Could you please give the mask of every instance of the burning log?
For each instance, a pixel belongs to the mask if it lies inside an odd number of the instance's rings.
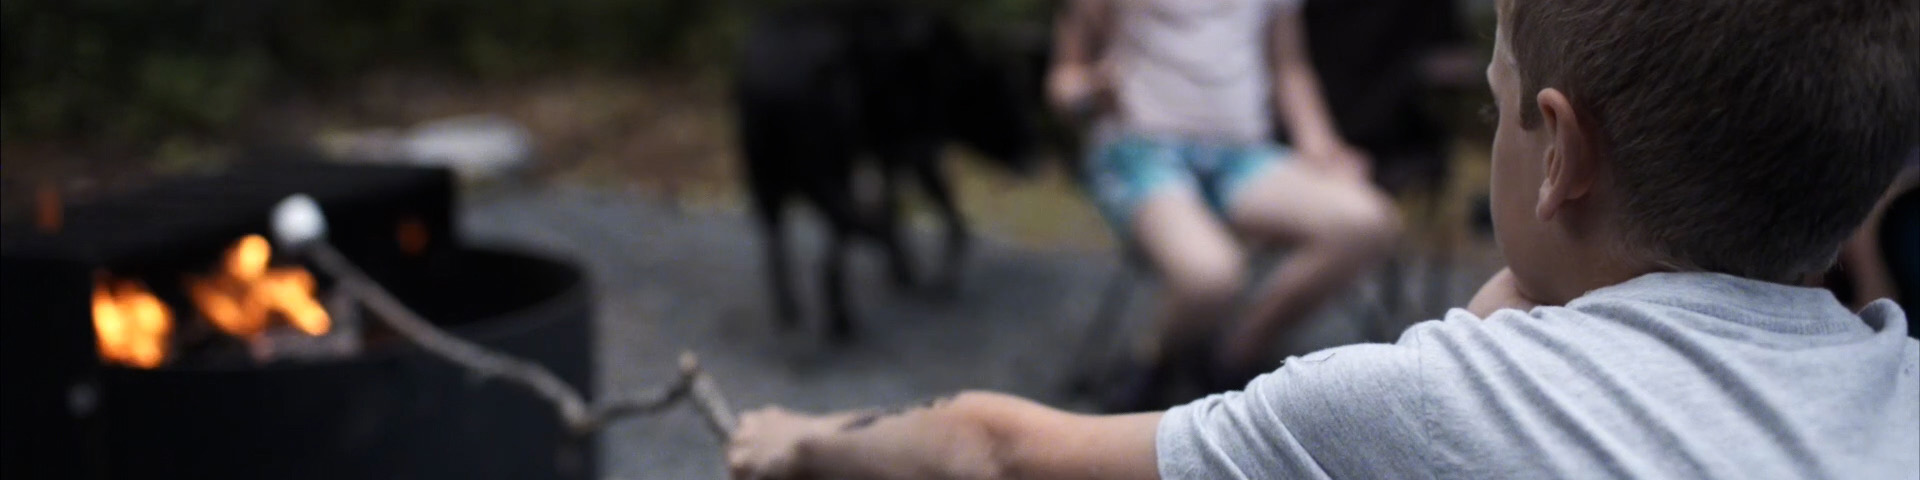
[[[579,392],[544,366],[495,352],[441,330],[420,317],[325,241],[326,221],[316,202],[304,195],[294,195],[276,205],[271,219],[274,235],[281,245],[309,260],[317,268],[336,279],[336,292],[351,296],[372,312],[374,317],[426,351],[469,370],[483,378],[499,378],[524,387],[553,405],[571,435],[582,436],[595,432],[613,420],[627,415],[653,413],[684,399],[691,399],[716,435],[728,438],[737,421],[711,378],[703,372],[692,352],[682,352],[677,378],[665,386],[652,391],[604,397],[590,404]]]

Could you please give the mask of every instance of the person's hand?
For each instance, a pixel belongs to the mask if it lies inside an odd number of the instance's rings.
[[[1047,99],[1057,114],[1075,121],[1085,120],[1104,108],[1109,90],[1106,75],[1102,68],[1088,65],[1060,65],[1050,71],[1047,80]]]
[[[795,413],[776,406],[749,412],[741,416],[726,451],[731,478],[738,480],[777,480],[806,478],[800,466],[800,455],[802,444],[815,437],[829,433],[837,427],[834,419]]]
[[[1504,268],[1495,274],[1480,289],[1469,302],[1467,309],[1475,315],[1484,318],[1501,309],[1530,310],[1540,303],[1527,297],[1520,289],[1517,280],[1510,268]]]
[[[1371,167],[1372,159],[1363,151],[1344,142],[1333,141],[1302,149],[1301,155],[1309,164],[1320,169],[1324,172],[1343,179],[1361,181],[1369,181],[1371,177]]]

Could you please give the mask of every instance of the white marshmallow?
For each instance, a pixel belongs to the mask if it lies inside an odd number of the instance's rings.
[[[279,202],[273,210],[271,221],[275,241],[281,248],[296,249],[323,238],[326,234],[326,220],[317,202],[311,197],[305,194],[295,194]]]

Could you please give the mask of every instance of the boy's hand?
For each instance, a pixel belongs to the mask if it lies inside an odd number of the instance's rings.
[[[1484,318],[1501,309],[1529,310],[1540,304],[1522,293],[1515,277],[1509,268],[1503,268],[1492,277],[1474,296],[1469,303],[1467,309],[1475,315]]]
[[[808,415],[792,412],[779,407],[770,407],[743,414],[725,452],[732,479],[804,479],[800,461],[801,444],[814,438],[833,432],[844,419]]]

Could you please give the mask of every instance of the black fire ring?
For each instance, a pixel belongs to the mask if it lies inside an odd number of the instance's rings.
[[[175,177],[134,192],[71,203],[45,201],[31,223],[9,213],[0,235],[0,454],[0,478],[383,479],[592,479],[595,465],[588,440],[565,430],[553,407],[518,385],[482,380],[406,341],[370,315],[361,315],[363,347],[355,356],[323,360],[280,359],[258,364],[247,355],[245,342],[216,334],[193,310],[182,285],[183,275],[209,271],[227,248],[244,235],[269,233],[272,207],[293,194],[307,194],[325,210],[330,244],[419,315],[451,333],[499,352],[540,364],[577,389],[592,386],[590,290],[580,270],[567,262],[508,249],[467,247],[452,228],[457,185],[444,169],[314,162],[260,157],[219,175]],[[91,293],[103,274],[144,281],[174,312],[175,337],[178,354],[157,369],[141,370],[103,364],[91,320]],[[317,271],[322,293],[334,281]],[[285,265],[298,256],[275,252]]]
[[[518,387],[495,381],[479,381],[467,372],[390,335],[371,337],[361,355],[342,360],[276,363],[259,367],[130,369],[107,366],[99,375],[92,447],[104,478],[469,479],[591,479],[595,465],[591,446],[567,436],[551,406]],[[540,363],[581,389],[593,384],[590,353],[591,295],[580,271],[564,262],[503,249],[479,248],[444,252],[425,268],[391,271],[377,279],[419,313],[450,332],[504,353]]]

